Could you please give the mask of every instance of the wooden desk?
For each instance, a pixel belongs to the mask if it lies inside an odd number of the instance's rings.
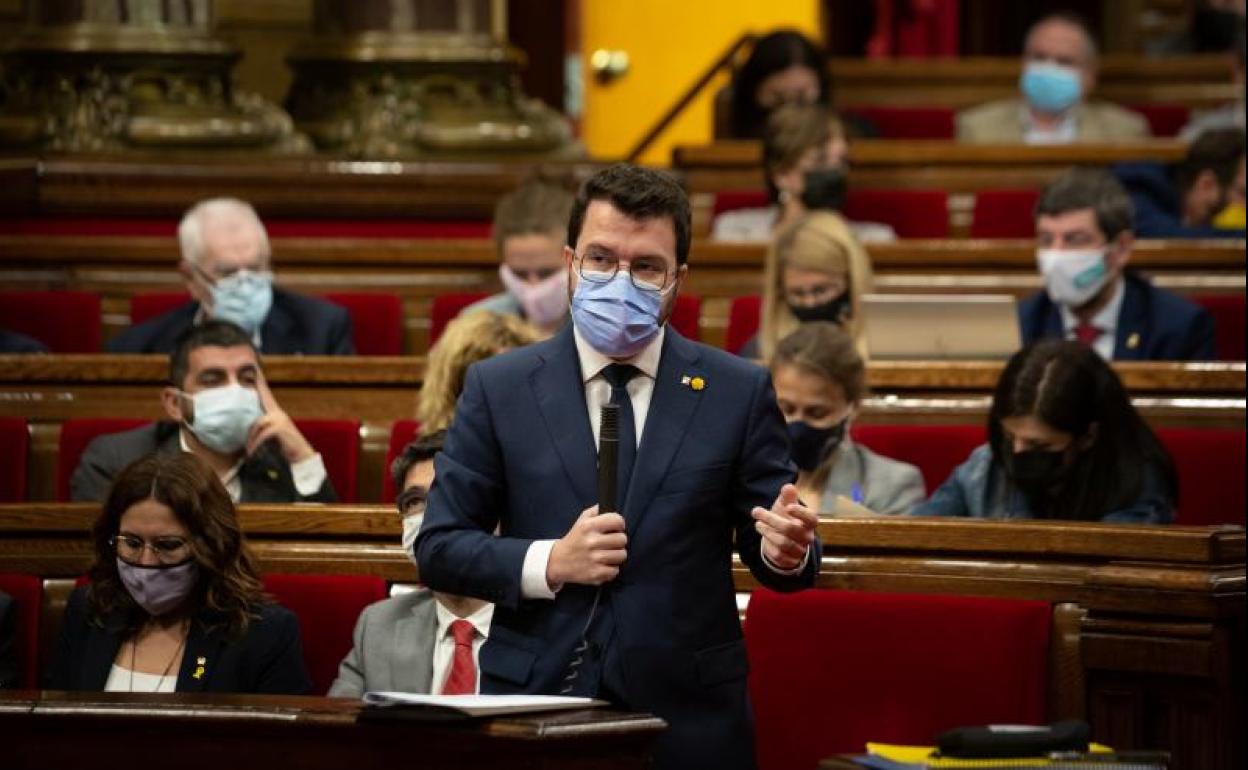
[[[41,770],[89,765],[100,770],[130,770],[147,758],[161,758],[187,770],[298,768],[302,770],[340,770],[351,767],[495,770],[499,767],[554,768],[648,768],[650,747],[667,724],[654,716],[601,709],[454,722],[376,721],[361,718],[362,706],[356,700],[284,696],[181,694],[78,693],[21,691],[0,693],[0,735],[4,735],[4,767],[10,770]]]

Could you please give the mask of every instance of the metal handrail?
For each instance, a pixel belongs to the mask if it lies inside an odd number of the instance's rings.
[[[720,71],[731,63],[746,45],[752,45],[758,37],[753,33],[744,33],[731,44],[703,73],[694,83],[642,138],[626,156],[627,163],[635,163],[644,152],[692,102]]]

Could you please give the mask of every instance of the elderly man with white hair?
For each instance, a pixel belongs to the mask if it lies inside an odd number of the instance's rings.
[[[1079,142],[1111,142],[1147,138],[1150,134],[1147,122],[1141,115],[1114,104],[1087,100],[1096,85],[1098,66],[1097,46],[1085,23],[1073,14],[1059,13],[1042,18],[1029,28],[1024,45],[1022,70],[1019,81],[1020,96],[987,103],[960,112],[957,117],[957,140],[970,143],[990,143],[1063,144]]]
[[[182,258],[179,268],[193,301],[125,330],[107,345],[111,353],[169,353],[182,331],[211,317],[233,322],[250,334],[257,349],[265,354],[353,355],[351,320],[345,309],[322,300],[290,292],[273,285],[268,236],[255,210],[244,201],[228,198],[216,198],[200,202],[186,212],[177,229]]]

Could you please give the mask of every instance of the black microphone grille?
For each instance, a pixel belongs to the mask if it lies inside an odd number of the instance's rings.
[[[619,432],[619,405],[609,403],[602,406],[601,411],[600,438],[612,440],[618,440]]]

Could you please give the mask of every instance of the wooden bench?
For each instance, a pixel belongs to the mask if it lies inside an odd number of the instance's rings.
[[[1043,600],[1054,606],[1049,702],[1053,715],[1088,718],[1098,739],[1119,747],[1167,748],[1176,754],[1174,767],[1225,770],[1242,767],[1243,758],[1245,568],[1244,529],[1137,526],[1063,522],[1012,522],[923,519],[826,520],[819,525],[824,552],[818,585],[822,588]],[[399,519],[390,509],[376,506],[240,506],[239,517],[264,572],[375,575],[396,582],[412,582],[416,572],[399,547]],[[45,578],[45,609],[40,639],[55,638],[65,597],[92,558],[87,532],[98,511],[94,505],[0,505],[0,571],[33,574]],[[738,563],[733,576],[744,605],[756,583]]]

